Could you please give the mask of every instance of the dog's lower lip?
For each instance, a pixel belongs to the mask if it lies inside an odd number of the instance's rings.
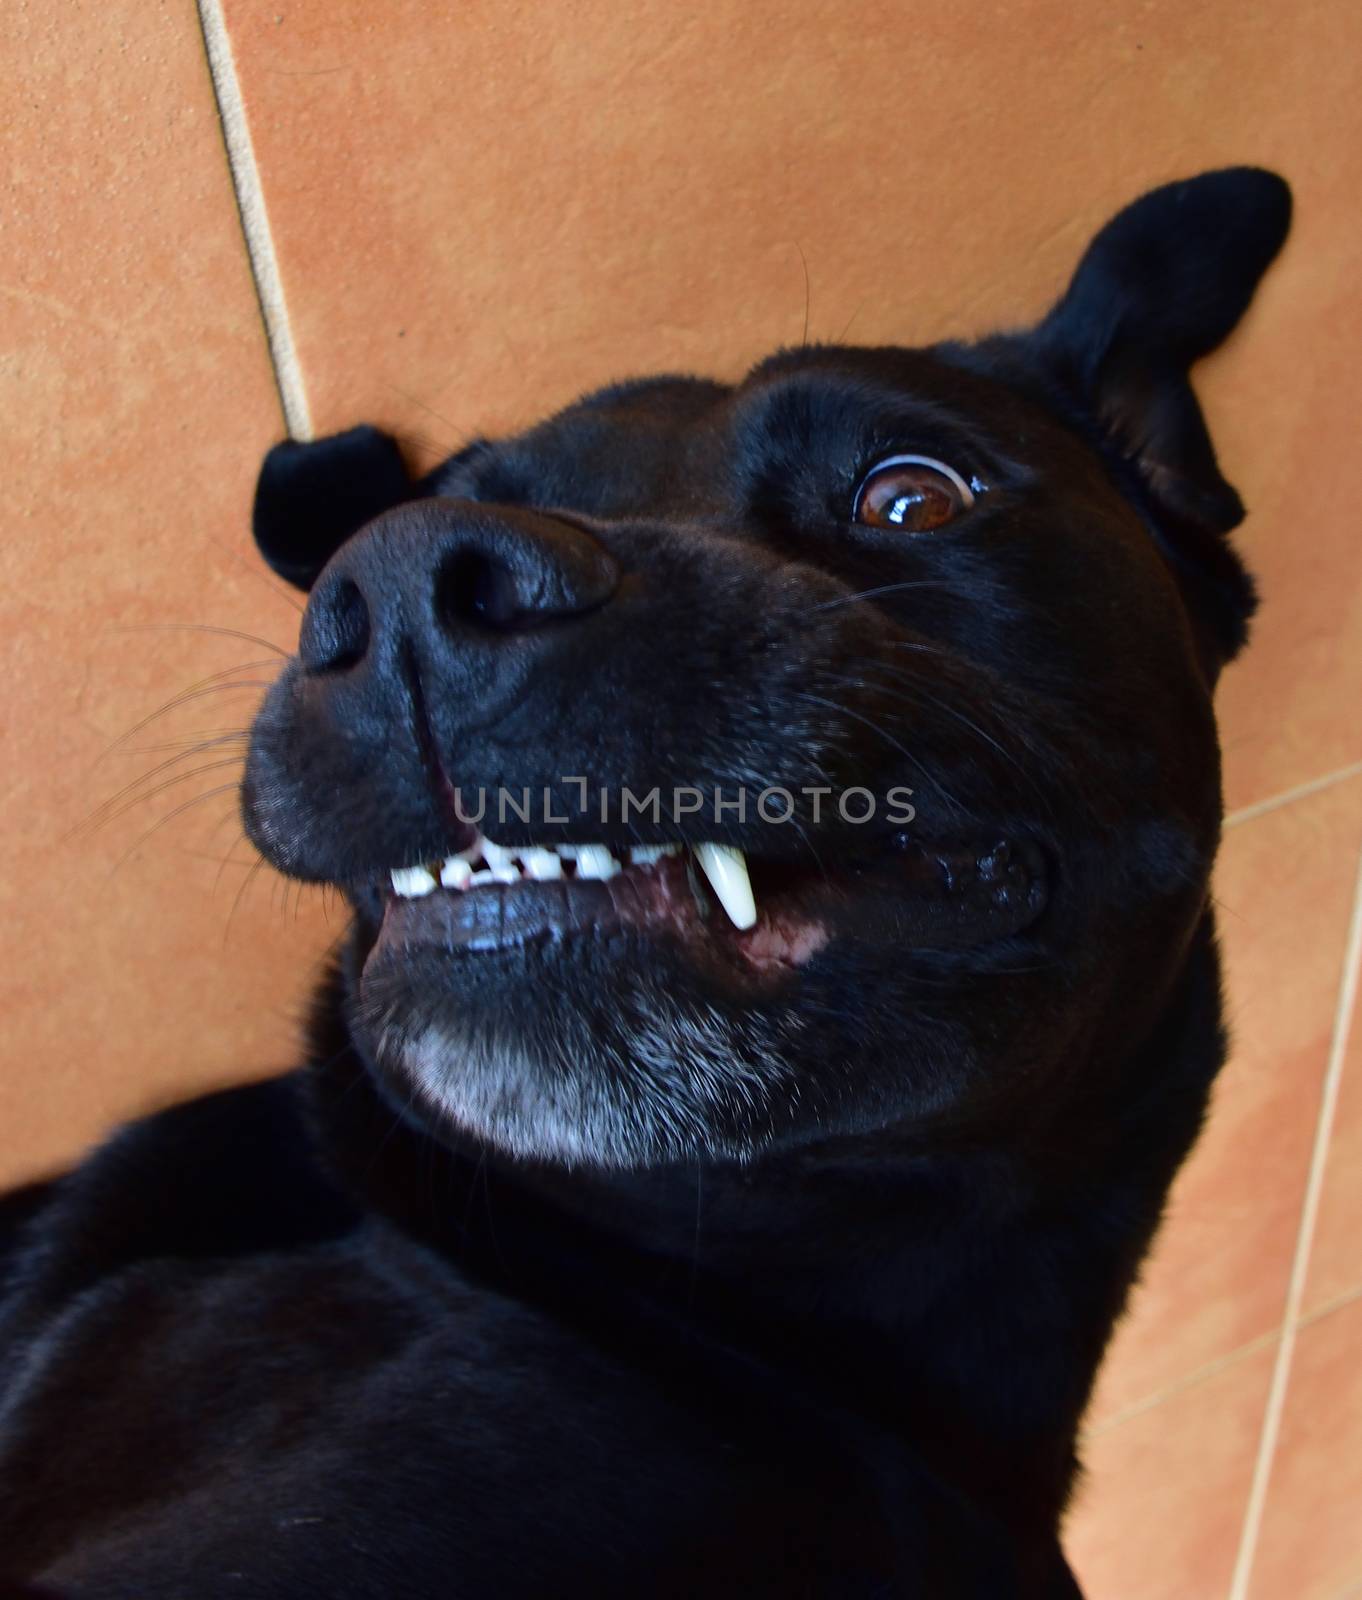
[[[735,929],[696,879],[688,861],[674,855],[641,868],[631,867],[609,879],[520,880],[510,884],[494,883],[453,893],[436,891],[414,899],[391,894],[385,896],[382,926],[371,958],[383,959],[417,946],[443,948],[451,953],[491,951],[537,942],[567,941],[575,936],[608,934],[620,931],[685,940],[703,939],[712,947],[724,946],[756,967],[801,964],[825,941],[816,919],[776,908],[746,932]]]
[[[513,884],[494,883],[453,893],[437,891],[417,899],[386,895],[382,938],[397,937],[406,942],[443,945],[451,949],[482,950],[523,943],[533,938],[562,938],[572,934],[619,925],[658,926],[682,920],[694,903],[680,864],[660,863],[644,872],[631,869],[610,880],[583,879],[540,881],[523,879]]]
[[[730,958],[740,970],[796,969],[814,957],[833,936],[848,934],[920,949],[960,948],[992,941],[1020,930],[1036,920],[1046,900],[1045,871],[1036,851],[999,838],[986,845],[934,847],[913,844],[856,867],[826,871],[779,864],[750,856],[758,910],[756,926],[741,933],[715,907],[708,915],[681,857],[670,857],[604,881],[576,879],[489,885],[456,893],[438,891],[413,899],[386,894],[381,929],[369,959],[379,962],[399,960],[407,949],[434,948],[461,955],[624,932],[687,943]]]

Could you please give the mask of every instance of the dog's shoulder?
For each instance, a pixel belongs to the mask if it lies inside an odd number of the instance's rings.
[[[138,1263],[215,1259],[284,1248],[337,1235],[354,1222],[354,1209],[312,1156],[294,1076],[214,1092],[128,1124],[66,1175],[0,1196],[0,1329],[23,1307],[27,1317],[38,1316]]]
[[[1014,1592],[1009,1544],[990,1519],[864,1419],[800,1404],[763,1365],[670,1325],[628,1339],[608,1338],[481,1279],[336,1189],[313,1148],[306,1096],[290,1078],[210,1095],[129,1125],[69,1174],[5,1198],[0,1261],[0,1543],[31,1572],[119,1571],[151,1586],[204,1570],[204,1528],[215,1528],[211,1557],[282,1594],[295,1579],[345,1585],[369,1558],[335,1544],[336,1527],[380,1526],[407,1553],[412,1594],[443,1593],[448,1572],[459,1569],[471,1593],[539,1594],[564,1575],[605,1595],[624,1571],[657,1593],[872,1594],[926,1572],[944,1593],[993,1597]],[[149,1428],[161,1442],[114,1482],[90,1480],[85,1464],[111,1458],[121,1437]]]

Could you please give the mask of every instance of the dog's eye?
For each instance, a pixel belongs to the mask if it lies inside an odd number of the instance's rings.
[[[866,475],[856,495],[853,520],[870,526],[914,532],[931,531],[952,520],[974,503],[975,493],[959,474],[942,462],[924,456],[901,455],[880,462]]]

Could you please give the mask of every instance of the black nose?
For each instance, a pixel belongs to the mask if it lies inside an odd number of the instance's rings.
[[[513,507],[488,507],[458,500],[428,499],[397,508],[372,521],[337,552],[311,591],[300,635],[299,662],[311,674],[326,674],[393,661],[398,650],[415,651],[424,668],[440,678],[473,656],[514,653],[513,644],[530,645],[532,635],[596,611],[614,595],[621,574],[613,558],[589,532],[557,517]]]

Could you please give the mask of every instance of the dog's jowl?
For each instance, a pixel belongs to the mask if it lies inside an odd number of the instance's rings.
[[[1224,1049],[1208,880],[1222,815],[1213,687],[1246,638],[1255,592],[1226,537],[1244,513],[1219,467],[1187,374],[1235,325],[1288,230],[1289,192],[1271,173],[1235,168],[1155,190],[1097,235],[1056,307],[1031,330],[912,349],[827,346],[780,351],[733,384],[666,375],[595,392],[517,437],[478,440],[416,482],[390,439],[369,428],[271,451],[258,482],[255,530],[265,561],[308,594],[299,642],[256,717],[240,793],[249,838],[281,873],[343,891],[354,926],[318,994],[307,1062],[289,1077],[204,1098],[130,1126],[67,1177],[8,1197],[0,1211],[0,1575],[35,1592],[125,1600],[239,1597],[781,1596],[1074,1597],[1059,1541],[1080,1413],[1172,1177],[1196,1135]]]

